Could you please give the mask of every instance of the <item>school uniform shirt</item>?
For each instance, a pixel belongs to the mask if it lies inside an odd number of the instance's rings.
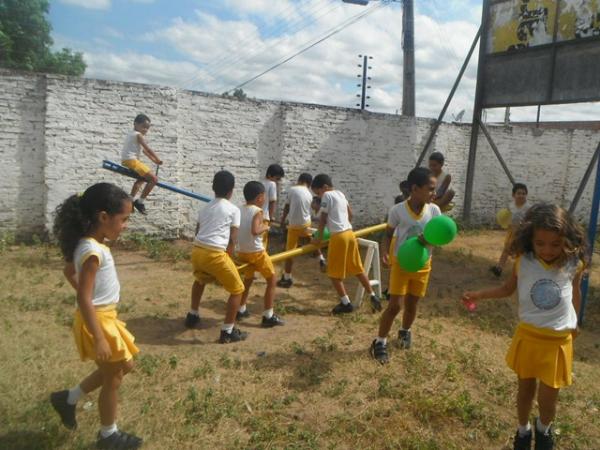
[[[518,227],[523,220],[527,212],[531,206],[527,201],[520,207],[517,206],[514,201],[509,204],[509,209],[512,214],[512,219],[511,225],[514,227]]]
[[[139,159],[141,154],[141,145],[138,140],[138,136],[142,134],[135,130],[128,133],[125,140],[121,155],[121,159],[122,161]]]
[[[216,198],[207,204],[199,213],[198,217],[199,231],[194,240],[194,245],[211,249],[221,250],[226,251],[230,238],[230,227],[240,228],[240,209],[225,198]]]
[[[412,237],[418,236],[423,232],[426,225],[433,218],[442,214],[440,209],[435,203],[428,203],[423,206],[420,214],[416,214],[411,208],[407,200],[403,202],[395,205],[389,210],[387,223],[389,227],[394,229],[395,246],[392,253],[395,255],[402,244],[408,239]]]
[[[252,224],[254,217],[262,211],[258,206],[252,205],[245,205],[240,208],[241,215],[240,226],[238,236],[238,250],[242,253],[253,253],[261,251],[264,249],[262,239],[262,234],[256,236],[252,234]]]
[[[269,212],[269,203],[277,200],[277,184],[273,181],[265,178],[262,182],[265,188],[265,201],[263,207],[263,220],[271,220]]]
[[[120,286],[113,258],[110,249],[105,245],[92,238],[83,238],[79,242],[75,250],[73,260],[75,267],[77,278],[79,280],[83,265],[92,256],[97,256],[99,263],[99,267],[96,274],[92,296],[92,304],[95,306],[104,306],[118,303],[120,299]]]
[[[297,185],[290,188],[286,204],[289,204],[288,222],[290,227],[295,228],[299,228],[311,225],[311,212],[312,194],[306,186],[302,185]]]
[[[518,281],[519,317],[521,321],[539,328],[545,328],[557,331],[576,329],[578,318],[572,300],[572,283],[575,276],[581,269],[581,265],[577,258],[568,261],[561,267],[557,267],[546,264],[530,252],[519,256],[514,264]]]
[[[328,215],[327,220],[327,226],[331,234],[340,233],[347,230],[351,230],[352,226],[349,220],[348,213],[348,202],[344,194],[338,190],[332,190],[324,193],[321,199],[321,208],[319,213],[325,213]]]

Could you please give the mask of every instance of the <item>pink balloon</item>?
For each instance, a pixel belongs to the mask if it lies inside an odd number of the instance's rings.
[[[476,303],[468,300],[463,300],[463,304],[464,304],[468,311],[472,312],[476,310],[477,306]]]

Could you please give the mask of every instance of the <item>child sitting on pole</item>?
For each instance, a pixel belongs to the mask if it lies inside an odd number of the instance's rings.
[[[268,225],[264,224],[262,207],[265,200],[265,189],[263,183],[256,181],[250,181],[244,187],[243,191],[246,203],[241,209],[241,218],[238,236],[238,258],[241,262],[249,264],[244,273],[244,292],[241,299],[241,305],[236,317],[240,320],[250,315],[246,305],[255,272],[259,272],[264,278],[267,284],[264,296],[264,308],[261,327],[268,328],[285,324],[273,311],[276,283],[276,276],[273,264],[262,243],[262,236],[268,229]]]
[[[136,172],[142,178],[134,182],[131,192],[131,196],[133,199],[133,206],[142,214],[146,215],[145,201],[148,196],[158,181],[157,176],[152,173],[150,168],[139,159],[142,151],[153,162],[158,165],[162,165],[163,163],[154,151],[149,147],[144,138],[150,127],[150,119],[145,114],[138,114],[134,120],[134,130],[127,134],[122,152],[122,165]],[[138,198],[138,193],[141,187],[145,182],[146,185]]]
[[[270,223],[275,216],[277,205],[278,194],[277,191],[277,184],[285,175],[284,169],[278,164],[271,164],[267,169],[265,178],[262,182],[265,188],[266,200],[263,206],[263,220],[266,225],[269,225],[262,237],[264,248],[268,251],[268,247]]]
[[[437,180],[435,190],[434,203],[440,207],[441,211],[445,212],[451,210],[453,207],[452,201],[455,195],[454,190],[450,189],[450,186],[452,178],[450,174],[443,170],[443,168],[445,161],[444,155],[440,152],[433,152],[429,158],[429,168]]]

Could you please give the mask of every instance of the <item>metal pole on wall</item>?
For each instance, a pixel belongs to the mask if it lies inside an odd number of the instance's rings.
[[[591,207],[590,220],[588,226],[589,260],[591,264],[595,240],[597,230],[600,201],[600,157],[596,167],[596,181],[595,179],[593,198]],[[581,290],[581,302],[578,321],[579,325],[583,325],[586,304],[587,302],[587,296],[589,288],[589,272],[585,274],[585,275],[582,281]]]
[[[572,214],[574,213],[580,199],[586,186],[600,153],[600,142],[596,149],[580,183],[573,199],[569,208],[569,213]]]
[[[415,69],[414,46],[414,15],[413,0],[403,0],[403,87],[402,110],[402,115],[413,117],[415,116]]]
[[[483,87],[484,73],[483,68],[486,49],[487,18],[490,0],[484,0],[483,6],[481,32],[477,76],[477,82],[474,105],[470,144],[468,159],[464,198],[463,215],[463,219],[466,223],[470,222],[475,165],[478,137],[482,114]]]

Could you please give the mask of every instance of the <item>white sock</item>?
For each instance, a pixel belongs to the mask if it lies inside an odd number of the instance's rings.
[[[224,323],[221,328],[221,330],[226,332],[230,335],[233,330],[234,326],[234,323],[228,324],[226,324]]]
[[[239,311],[241,313],[245,313],[247,309],[247,308],[246,304],[240,306]]]
[[[519,425],[518,428],[518,432],[521,437],[523,437],[530,433],[531,431],[531,426],[529,422],[524,426]]]
[[[78,385],[73,388],[69,390],[67,401],[67,403],[71,405],[75,405],[83,394],[84,394],[80,387],[80,385]]]
[[[340,298],[340,300],[343,305],[347,305],[351,303],[349,298],[348,295],[344,295],[344,296]]]
[[[199,310],[197,309],[193,310],[195,309],[190,309],[189,314],[199,317]]]
[[[101,425],[100,433],[102,438],[106,438],[118,431],[118,429],[116,423],[111,424],[113,425],[105,426]]]
[[[536,429],[540,432],[544,434],[546,434],[548,430],[550,427],[550,425],[546,425],[542,423],[539,417],[538,416],[536,423]]]
[[[138,199],[138,201],[139,203],[144,204],[145,199],[141,197]]]
[[[269,319],[273,316],[274,312],[273,308],[271,308],[263,311],[263,317],[267,318],[265,319]]]
[[[400,329],[402,331],[408,332],[409,330],[410,332],[410,328],[406,329],[405,330],[402,326]]]
[[[133,201],[135,201],[139,200],[140,196],[140,194],[136,194],[133,198]]]
[[[384,343],[382,344],[387,345],[387,338],[377,337],[376,339],[376,343]]]
[[[283,275],[283,279],[286,280],[292,280],[292,276],[291,273],[284,273]]]
[[[320,253],[319,258],[321,261],[325,261],[325,258],[323,254],[321,254]]]

